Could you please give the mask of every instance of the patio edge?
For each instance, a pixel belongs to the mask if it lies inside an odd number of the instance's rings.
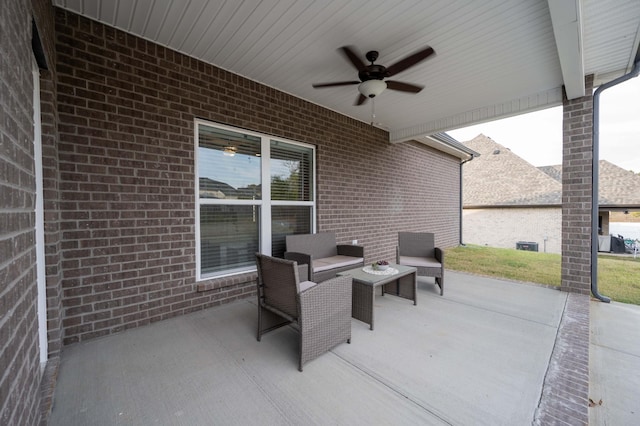
[[[53,402],[60,364],[60,357],[56,356],[48,359],[44,370],[40,385],[40,394],[41,398],[40,409],[41,418],[40,425],[44,426],[48,425],[49,420],[53,406]]]
[[[567,299],[542,389],[540,400],[534,416],[533,425],[563,424],[580,425],[588,425],[589,363],[589,346],[590,340],[589,317],[589,308],[590,296],[583,294],[569,293]]]

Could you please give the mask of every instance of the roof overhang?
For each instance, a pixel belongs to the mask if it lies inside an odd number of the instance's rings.
[[[624,212],[629,212],[640,211],[640,205],[636,204],[628,205],[604,205],[602,204],[598,206],[598,207],[600,211]]]
[[[455,157],[464,162],[472,160],[475,157],[479,156],[480,154],[470,149],[452,137],[445,133],[438,133],[438,134],[426,136],[417,140],[412,140],[440,151]]]
[[[376,122],[377,126],[388,131],[390,142],[419,141],[441,132],[560,105],[565,91],[569,99],[585,95],[584,76],[593,75],[595,87],[627,73],[633,65],[640,42],[640,1],[598,0],[561,0],[493,1],[436,0],[406,3],[383,0],[325,0],[321,2],[286,2],[274,0],[228,2],[220,0],[160,1],[134,0],[109,2],[100,0],[52,0],[53,4],[270,87],[367,123]],[[380,51],[377,64],[390,65],[429,45],[437,52],[423,62],[400,73],[396,80],[422,85],[424,89],[419,94],[409,94],[387,89],[375,99],[375,121],[371,103],[356,107],[357,85],[314,89],[312,83],[354,80],[358,72],[335,49],[352,44],[362,57],[369,50]]]

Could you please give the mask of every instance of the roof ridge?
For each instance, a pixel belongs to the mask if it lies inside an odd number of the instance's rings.
[[[484,134],[479,135],[463,144],[482,154],[471,162],[465,164],[463,172],[463,204],[476,206],[505,205],[560,205],[562,198],[562,165],[542,166],[538,167],[534,166],[510,150]],[[628,206],[640,206],[640,175],[624,169],[606,160],[599,160],[600,173],[599,178],[599,203],[607,205]]]

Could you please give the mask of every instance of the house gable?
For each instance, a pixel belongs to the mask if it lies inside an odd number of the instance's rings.
[[[471,162],[465,163],[463,171],[463,204],[465,208],[485,206],[519,206],[552,205],[559,206],[561,202],[561,184],[492,139],[482,134],[469,141],[465,142],[465,146],[481,154]]]

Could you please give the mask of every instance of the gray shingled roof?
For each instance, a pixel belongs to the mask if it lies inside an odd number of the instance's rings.
[[[599,160],[599,205],[603,207],[634,208],[640,206],[640,175],[633,173],[613,164],[606,160]],[[561,182],[562,178],[562,165],[549,166],[540,167],[538,168]]]
[[[551,166],[541,166],[537,168],[539,169],[545,173],[559,182],[563,181],[562,180],[562,165],[555,165]]]
[[[477,156],[478,153],[469,148],[468,146],[457,140],[448,134],[443,132],[439,132],[430,136],[437,139],[444,143],[445,143],[455,148],[464,152],[470,156],[473,157]]]
[[[473,160],[463,165],[463,207],[500,206],[522,206],[561,205],[562,177],[562,165],[546,166],[537,168],[487,136],[481,134],[463,144],[481,155]],[[599,203],[600,207],[621,208],[640,208],[640,176],[625,170],[605,160],[600,160],[599,165]]]
[[[599,161],[599,202],[600,206],[630,207],[640,207],[640,176],[630,171],[621,168],[605,160]]]
[[[561,205],[561,183],[557,181],[485,135],[480,134],[472,140],[465,142],[466,146],[481,155],[463,166],[463,203],[464,207],[477,206]]]

